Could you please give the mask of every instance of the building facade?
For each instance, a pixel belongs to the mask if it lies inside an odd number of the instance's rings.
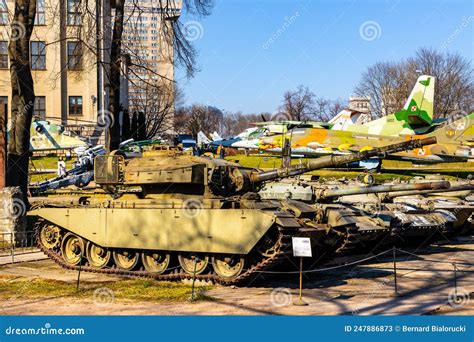
[[[371,110],[370,101],[370,97],[366,96],[359,96],[351,95],[349,98],[348,109],[356,111],[367,114],[370,114]]]
[[[170,132],[173,128],[174,114],[174,66],[173,33],[172,26],[174,21],[178,19],[181,13],[181,0],[167,0],[167,9],[161,8],[162,0],[141,0],[139,9],[134,6],[134,2],[130,0],[126,4],[123,45],[124,53],[129,56],[131,63],[128,73],[128,81],[129,92],[128,103],[130,112],[144,112],[149,122],[155,120],[161,123],[160,133]]]
[[[30,40],[30,58],[36,98],[34,106],[34,117],[50,120],[55,123],[70,124],[92,124],[96,122],[97,113],[100,109],[98,95],[105,86],[100,81],[98,75],[98,67],[101,56],[97,53],[98,17],[96,2],[82,2],[78,0],[54,1],[37,0],[37,6],[34,31]],[[14,1],[0,0],[0,99],[10,105],[11,97],[11,91],[8,52],[8,46],[11,34],[10,25],[13,15]],[[104,31],[103,35],[111,34]]]
[[[33,116],[72,127],[77,133],[81,133],[80,128],[97,125],[97,117],[104,110],[108,109],[108,69],[113,24],[112,20],[114,0],[83,1],[79,0],[37,0],[37,11],[34,30],[30,42],[30,57],[36,97]],[[169,101],[173,101],[174,70],[173,65],[173,41],[164,38],[170,28],[162,16],[158,0],[145,0],[139,2],[139,8],[131,9],[131,5],[126,7],[130,14],[126,16],[122,52],[126,60],[132,60],[131,66],[122,68],[124,73],[121,89],[126,92],[121,100],[125,110],[129,104],[142,111],[141,100],[151,105],[150,96],[157,94],[150,85],[159,84],[162,91],[164,84],[172,91],[167,93]],[[8,103],[10,109],[11,93],[8,47],[11,36],[10,27],[13,15],[14,0],[0,0],[0,101]],[[169,12],[174,14],[168,18],[179,18],[180,2],[178,6],[169,6]],[[138,3],[130,1],[130,5]],[[130,88],[130,96],[126,93]]]

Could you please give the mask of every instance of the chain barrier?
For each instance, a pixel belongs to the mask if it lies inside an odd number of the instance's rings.
[[[382,255],[392,252],[392,249],[390,249],[372,256],[368,257],[352,262],[341,265],[334,266],[309,270],[303,271],[303,274],[310,273],[323,272],[347,267],[360,264],[372,259],[377,258]],[[298,274],[301,272],[299,271],[285,271],[287,272],[281,271],[261,271],[258,273],[271,274]]]

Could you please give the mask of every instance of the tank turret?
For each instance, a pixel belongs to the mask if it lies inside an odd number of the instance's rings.
[[[95,182],[105,188],[114,191],[119,191],[118,187],[140,186],[144,194],[160,194],[177,192],[187,194],[227,197],[257,191],[264,182],[298,175],[323,168],[340,166],[374,157],[383,157],[389,154],[405,150],[409,150],[436,143],[436,138],[426,138],[407,141],[370,150],[343,155],[330,155],[287,167],[265,171],[249,168],[220,159],[214,159],[187,155],[177,152],[166,155],[153,153],[155,151],[145,151],[141,157],[128,159],[118,151],[109,155],[95,157]]]

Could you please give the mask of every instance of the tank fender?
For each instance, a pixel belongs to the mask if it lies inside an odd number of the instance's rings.
[[[282,227],[287,228],[300,228],[301,226],[300,224],[295,217],[291,214],[287,212],[276,212],[275,215],[275,223]]]
[[[123,248],[153,250],[184,251],[212,253],[248,254],[258,242],[274,224],[278,220],[282,219],[281,223],[287,226],[292,226],[298,223],[291,220],[290,213],[281,213],[275,214],[275,211],[244,209],[203,209],[195,213],[180,209],[155,209],[139,208],[135,209],[115,208],[51,208],[45,207],[34,210],[30,215],[36,215],[101,246],[113,248]]]

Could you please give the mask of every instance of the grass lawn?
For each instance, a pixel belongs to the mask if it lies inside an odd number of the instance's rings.
[[[57,169],[57,165],[58,159],[57,157],[32,157],[30,163],[30,168],[34,166],[37,169]],[[71,169],[75,158],[71,158],[71,159],[65,161],[67,169]]]
[[[99,296],[106,296],[112,293],[115,300],[126,300],[160,302],[185,302],[190,300],[192,290],[191,285],[179,283],[150,280],[136,279],[126,279],[119,281],[111,281],[95,282],[81,281],[80,286],[80,290],[76,292],[76,283],[48,279],[36,278],[35,279],[5,275],[0,275],[0,299],[5,300],[15,298],[70,297],[80,299],[89,299],[93,300]],[[209,288],[196,287],[196,300],[215,300],[214,298],[204,295],[202,291]]]
[[[30,162],[30,179],[30,183],[34,183],[44,181],[56,177],[56,173],[39,173],[37,174],[31,173],[31,171],[35,170],[57,170],[57,166],[58,158],[56,157],[33,157]],[[73,166],[74,158],[65,161],[66,167],[69,171]]]
[[[466,178],[470,174],[474,175],[474,162],[458,163],[450,163],[427,165],[421,167],[415,166],[409,162],[388,160],[384,160],[382,166],[384,171],[380,174],[376,174],[375,178],[377,182],[381,182],[397,178],[405,180],[415,176],[421,176],[429,174],[441,174],[445,176],[449,179],[462,178]],[[248,167],[264,169],[275,168],[279,167],[281,163],[281,158],[270,156],[265,156],[251,155],[249,156],[241,155],[227,157],[228,160],[237,161],[242,165]],[[341,168],[337,170],[319,170],[311,172],[308,174],[317,175],[323,178],[339,178],[343,177],[354,178],[361,174],[364,171],[348,171]],[[35,157],[31,161],[37,169],[57,169],[57,157]],[[44,173],[42,174],[31,174],[30,179],[31,183],[42,181],[55,177],[56,173]],[[66,164],[67,169],[71,169],[73,160],[68,160]],[[293,159],[292,164],[300,163],[300,159]]]
[[[415,176],[421,176],[429,174],[441,174],[451,179],[460,178],[465,178],[470,174],[474,175],[474,162],[460,163],[448,163],[428,165],[421,167],[415,166],[409,162],[388,160],[384,160],[382,164],[383,172],[375,175],[375,179],[379,182],[396,178],[409,179]],[[270,156],[263,156],[251,155],[249,156],[241,155],[227,157],[228,160],[237,161],[242,165],[248,167],[266,169],[280,167],[281,163],[281,158]],[[336,170],[333,169],[329,170],[328,169],[313,171],[307,174],[317,175],[323,178],[339,178],[343,177],[354,178],[364,172],[362,171],[348,171],[341,168]],[[298,164],[301,159],[293,159],[291,164]],[[302,160],[306,160],[304,157]]]
[[[31,174],[30,177],[30,183],[34,183],[43,181],[56,177],[56,174],[54,173],[44,173],[42,174]]]

